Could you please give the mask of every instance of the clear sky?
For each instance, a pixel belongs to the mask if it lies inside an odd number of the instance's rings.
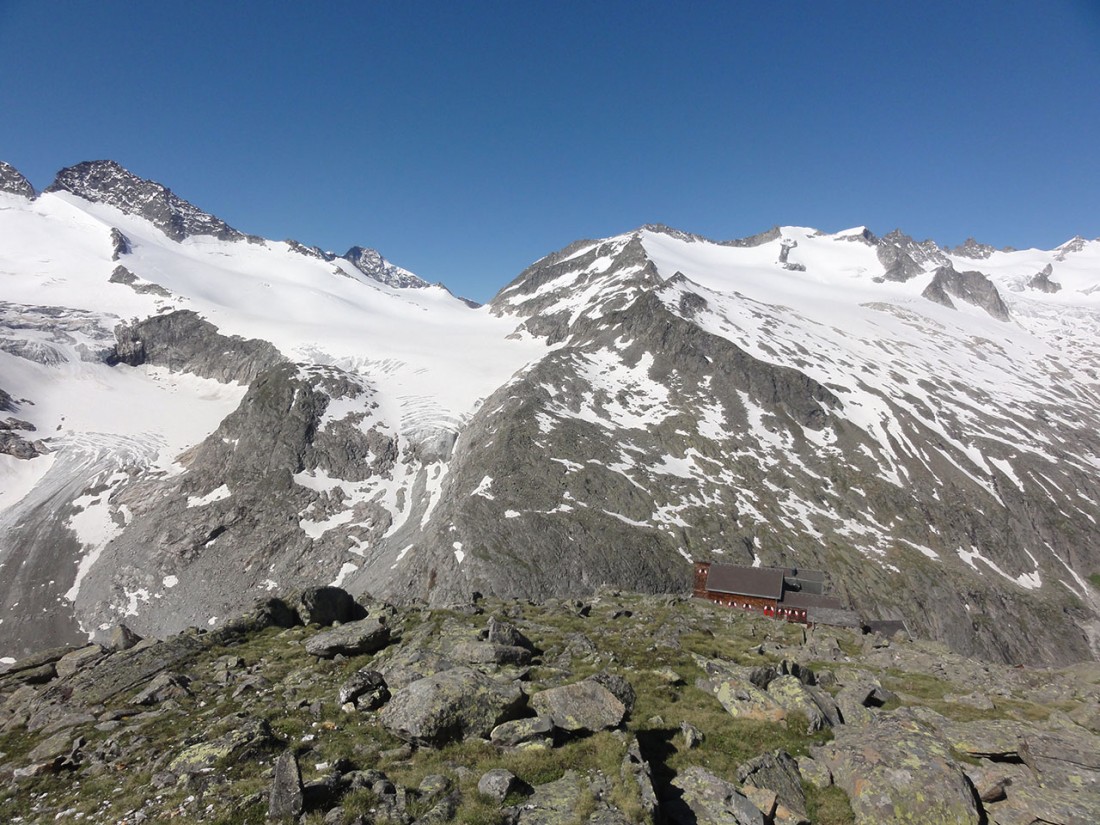
[[[276,2],[0,0],[0,154],[42,189],[64,165],[110,157],[246,231],[277,239],[290,237],[342,253],[351,245],[373,246],[394,262],[477,300],[486,300],[530,262],[581,237],[604,237],[656,221],[719,239],[745,236],[777,224],[810,225],[830,232],[862,224],[881,234],[898,226],[914,236],[956,245],[970,235],[995,245],[1052,247],[1074,235],[1100,236],[1100,0],[979,0],[747,2],[477,2]]]

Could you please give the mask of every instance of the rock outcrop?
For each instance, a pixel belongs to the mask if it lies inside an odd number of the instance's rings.
[[[176,242],[195,235],[209,235],[222,240],[241,240],[247,237],[218,218],[203,211],[175,194],[162,184],[141,178],[111,160],[84,162],[61,170],[45,192],[65,191],[91,202],[112,205],[127,214],[145,218]]]
[[[31,183],[16,169],[5,161],[0,161],[0,191],[30,199],[35,197],[36,193]]]

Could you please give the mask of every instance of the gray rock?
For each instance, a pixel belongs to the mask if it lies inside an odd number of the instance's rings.
[[[949,296],[953,296],[983,309],[996,319],[1003,321],[1010,321],[1010,314],[999,293],[989,278],[980,272],[972,271],[959,272],[948,265],[936,270],[932,280],[922,293],[923,297],[953,309],[954,305]]]
[[[804,756],[797,759],[799,774],[804,781],[820,789],[828,788],[832,783],[832,773],[825,764],[809,756]]]
[[[636,693],[629,681],[619,674],[606,671],[600,671],[587,678],[604,687],[617,697],[624,706],[628,716],[633,710],[636,700]]]
[[[764,815],[732,784],[719,778],[702,767],[692,766],[680,772],[670,783],[681,795],[666,801],[665,814],[671,825],[765,825]]]
[[[408,271],[389,262],[376,250],[357,246],[353,246],[342,257],[366,276],[381,283],[398,288],[425,288],[431,285],[428,282]]]
[[[390,695],[385,679],[379,671],[368,669],[360,669],[341,685],[338,695],[338,704],[354,703],[359,710],[374,710],[383,705],[389,699]]]
[[[525,703],[525,696],[518,686],[501,684],[478,672],[465,667],[458,667],[417,681],[397,691],[380,714],[379,721],[389,731],[407,742],[436,747],[471,736],[488,737],[495,726],[519,715]]]
[[[648,825],[656,825],[660,820],[660,804],[653,783],[650,764],[643,758],[637,739],[633,739],[628,746],[620,771],[621,777],[628,788],[635,793],[635,800],[642,812],[642,822]]]
[[[522,749],[531,748],[546,748],[552,745],[553,726],[549,719],[542,717],[527,717],[504,722],[493,728],[490,734],[490,740],[496,745],[501,747]]]
[[[131,700],[131,704],[140,705],[153,705],[172,699],[179,699],[190,695],[189,689],[190,679],[180,674],[166,672],[157,674],[146,687],[142,690]]]
[[[515,647],[521,647],[534,652],[534,646],[530,640],[512,624],[494,616],[490,616],[485,629],[481,634],[486,641],[494,644]]]
[[[477,784],[478,792],[485,796],[489,797],[502,804],[506,797],[519,787],[519,781],[516,776],[506,769],[493,769],[482,775]]]
[[[119,651],[128,650],[136,645],[141,641],[141,637],[124,624],[120,624],[115,625],[106,641],[104,646],[108,649],[114,651]]]
[[[705,736],[699,729],[684,720],[680,725],[685,750],[690,750],[700,745],[704,741]]]
[[[845,725],[834,729],[835,739],[830,743],[814,751],[814,758],[828,766],[835,784],[849,794],[857,825],[923,822],[979,823],[981,819],[978,803],[967,778],[953,758],[949,744],[909,714],[896,711],[878,715],[872,723],[855,728]]]
[[[338,587],[325,586],[309,588],[302,593],[297,602],[296,609],[301,622],[306,625],[315,624],[323,627],[332,625],[337,622],[344,623],[363,618],[365,613],[348,592]]]
[[[114,161],[102,160],[81,163],[61,170],[45,192],[67,191],[93,203],[106,203],[120,209],[125,213],[146,219],[176,242],[195,235],[211,235],[223,240],[239,240],[246,237],[219,219],[199,209],[158,183],[140,178],[126,170]]]
[[[540,691],[530,696],[530,703],[539,715],[549,719],[555,728],[572,733],[593,732],[617,727],[625,720],[627,713],[625,706],[611,691],[594,681],[586,680],[577,683]]]
[[[298,817],[303,811],[303,788],[298,760],[293,752],[288,750],[281,754],[275,764],[268,802],[268,817],[272,819]]]
[[[57,676],[63,678],[70,676],[82,668],[87,666],[102,657],[105,651],[100,645],[93,644],[67,654],[57,661],[55,665]]]
[[[450,657],[457,661],[473,664],[527,665],[531,660],[531,652],[527,648],[493,643],[488,641],[481,641],[463,640],[452,646],[450,650]]]
[[[799,772],[799,763],[789,754],[782,750],[776,750],[739,765],[736,776],[738,783],[772,791],[777,795],[778,802],[794,813],[805,816],[808,810]]]
[[[227,733],[210,741],[198,743],[188,747],[172,759],[168,766],[169,771],[178,775],[203,772],[220,763],[227,763],[266,747],[273,743],[274,738],[267,720],[243,717],[234,728]]]
[[[1027,283],[1027,286],[1045,293],[1052,294],[1056,293],[1062,289],[1061,284],[1051,280],[1051,276],[1053,273],[1053,268],[1052,264],[1047,264],[1040,272],[1031,277]]]
[[[356,655],[373,653],[383,648],[390,642],[390,629],[372,617],[352,622],[318,633],[306,641],[305,648],[309,654],[325,658],[331,658],[337,655]]]
[[[22,174],[12,166],[4,161],[0,161],[0,192],[5,192],[29,199],[33,199],[36,195],[34,188]]]
[[[178,310],[128,324],[121,324],[115,329],[116,345],[107,363],[134,366],[148,363],[225,382],[236,381],[247,383],[286,360],[270,342],[219,334],[216,327],[190,310]]]

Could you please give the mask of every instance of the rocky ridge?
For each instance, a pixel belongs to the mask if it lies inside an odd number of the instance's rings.
[[[51,650],[0,668],[0,816],[15,824],[66,818],[126,822],[181,818],[191,822],[412,823],[471,822],[523,825],[642,823],[741,825],[933,822],[1081,823],[1100,817],[1100,672],[1094,664],[1054,670],[995,666],[958,656],[933,643],[786,624],[694,600],[602,590],[589,600],[501,601],[486,599],[434,609],[355,601],[338,588],[316,588],[283,599],[270,597],[216,631],[190,630],[162,641],[141,640],[122,625],[101,645]]]

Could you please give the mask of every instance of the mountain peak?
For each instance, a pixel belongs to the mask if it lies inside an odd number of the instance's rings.
[[[424,288],[430,286],[428,282],[413,273],[387,261],[376,249],[353,246],[342,257],[350,263],[361,272],[374,280],[392,287],[401,288]]]
[[[12,166],[4,161],[0,161],[0,192],[5,192],[33,199],[36,195],[35,190],[25,176]]]
[[[62,169],[45,192],[68,192],[92,203],[102,203],[116,207],[127,214],[146,219],[173,240],[181,241],[188,237],[199,235],[210,235],[222,240],[241,240],[244,235],[221,220],[186,201],[161,184],[135,175],[113,160],[85,161]]]
[[[988,259],[993,252],[997,251],[993,246],[976,241],[973,237],[968,237],[964,243],[950,250],[951,254],[961,257],[976,259]]]

